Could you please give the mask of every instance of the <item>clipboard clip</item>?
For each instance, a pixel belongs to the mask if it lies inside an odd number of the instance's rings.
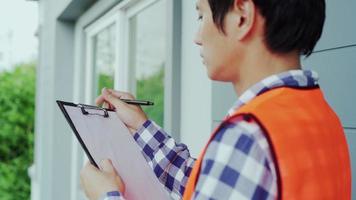
[[[84,115],[99,115],[105,117],[103,118],[108,118],[109,116],[108,111],[106,109],[97,107],[96,106],[92,106],[83,104],[78,104],[78,107],[80,107],[83,114]],[[89,109],[100,110],[104,112],[104,114],[103,115],[96,113],[90,113],[85,109]]]

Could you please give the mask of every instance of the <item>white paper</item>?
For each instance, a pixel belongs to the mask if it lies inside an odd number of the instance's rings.
[[[85,109],[90,113],[95,113],[99,115],[83,115],[80,108],[66,105],[64,107],[66,110],[78,132],[93,158],[98,165],[103,159],[110,159],[126,186],[124,197],[129,200],[165,200],[170,199],[167,192],[159,181],[143,156],[137,144],[128,129],[118,117],[115,112],[108,112],[109,116],[107,119],[103,117],[104,111],[91,109]]]

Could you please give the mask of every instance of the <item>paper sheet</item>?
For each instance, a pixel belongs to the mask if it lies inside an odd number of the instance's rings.
[[[127,128],[118,117],[115,112],[109,112],[109,118],[103,118],[103,111],[99,110],[87,109],[92,114],[88,115],[83,115],[80,108],[72,106],[64,106],[64,107],[71,119],[83,141],[97,164],[104,159],[110,159],[112,162],[116,170],[120,175],[125,184],[126,189],[125,192],[124,197],[129,200],[165,200],[170,199],[168,193],[155,175],[153,171],[143,156],[137,144]]]

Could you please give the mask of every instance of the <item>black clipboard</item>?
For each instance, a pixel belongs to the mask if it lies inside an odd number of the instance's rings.
[[[57,103],[64,116],[71,128],[80,144],[87,156],[89,160],[95,167],[99,168],[98,164],[95,161],[93,157],[90,153],[84,142],[76,128],[74,124],[66,110],[64,106],[70,106],[80,108],[84,116],[85,115],[91,114],[88,110],[92,109],[96,110],[100,110],[103,111],[102,117],[109,117],[108,112],[110,111],[114,112],[115,111],[111,109],[107,109],[95,106],[83,104],[75,104],[75,103],[58,100],[57,99]]]
[[[101,108],[96,106],[82,104],[78,104],[62,101],[57,101],[58,105],[91,163],[98,168],[98,163],[103,159],[110,159],[116,171],[118,171],[126,187],[124,195],[125,199],[140,200],[165,200],[169,199],[169,195],[156,176],[144,157],[139,146],[125,124],[119,119],[114,110]]]

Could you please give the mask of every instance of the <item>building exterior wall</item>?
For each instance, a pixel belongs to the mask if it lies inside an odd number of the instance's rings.
[[[70,182],[70,165],[66,164],[70,162],[71,145],[69,145],[72,138],[70,134],[62,134],[70,131],[68,126],[62,126],[65,122],[58,109],[55,100],[63,98],[72,98],[73,78],[73,23],[62,22],[57,20],[59,13],[68,5],[69,1],[63,1],[48,0],[39,2],[40,16],[40,23],[39,31],[40,43],[39,64],[37,74],[36,109],[35,142],[35,162],[32,179],[32,199],[69,199],[70,189],[69,180]]]
[[[197,156],[207,140],[211,131],[211,90],[212,84],[210,80],[208,79],[205,66],[202,63],[199,52],[199,47],[193,43],[194,38],[198,25],[196,20],[192,20],[196,18],[195,3],[194,1],[182,1],[183,5],[182,14],[182,55],[181,68],[182,72],[181,89],[181,141],[188,145],[193,156]]]
[[[327,12],[325,25],[323,35],[314,52],[310,57],[303,60],[303,64],[308,68],[317,71],[320,77],[320,85],[328,102],[333,108],[341,119],[349,146],[351,160],[352,164],[353,184],[352,199],[356,199],[356,183],[355,179],[356,173],[356,109],[355,105],[356,99],[356,82],[355,78],[356,74],[356,62],[355,58],[356,54],[356,28],[355,23],[352,19],[356,17],[354,10],[356,6],[356,1],[343,0],[339,1],[326,0],[327,6]],[[338,158],[330,158],[335,160]]]

